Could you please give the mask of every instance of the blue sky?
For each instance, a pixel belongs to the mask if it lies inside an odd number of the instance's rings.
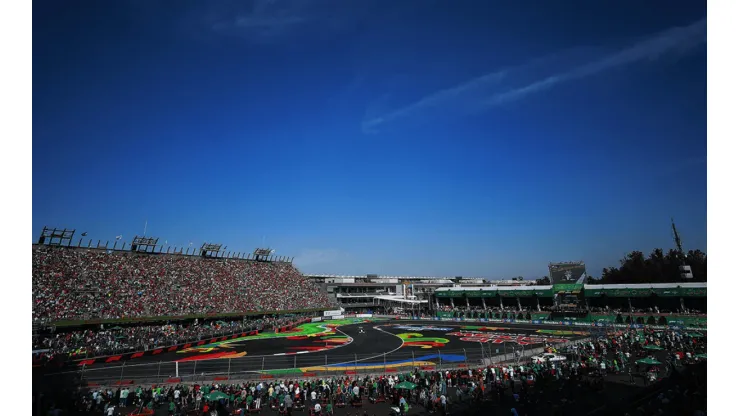
[[[44,225],[75,228],[95,239],[131,238],[144,229],[172,245],[220,241],[230,250],[251,251],[264,241],[281,255],[295,256],[300,270],[311,273],[505,277],[545,275],[550,261],[584,260],[594,276],[633,249],[671,248],[670,216],[674,216],[686,247],[706,250],[706,3],[690,1],[516,1],[257,1],[35,1],[33,27],[33,240]]]

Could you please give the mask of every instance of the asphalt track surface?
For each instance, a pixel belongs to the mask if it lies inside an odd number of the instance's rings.
[[[451,366],[458,364],[480,365],[482,359],[505,354],[512,358],[514,349],[521,350],[542,347],[545,342],[556,343],[588,337],[588,329],[562,327],[558,326],[430,321],[380,320],[339,326],[327,337],[293,337],[257,339],[232,343],[209,350],[164,353],[157,356],[144,357],[128,363],[101,364],[84,370],[84,378],[89,382],[108,382],[112,380],[159,381],[178,376],[184,381],[212,380],[215,375],[227,376],[231,379],[257,377],[261,374],[275,372],[275,376],[293,372],[297,376],[308,373],[325,374],[349,371],[368,372],[375,370],[382,372],[387,368],[409,368],[409,364],[420,367],[436,365]],[[202,359],[214,354],[235,358]]]

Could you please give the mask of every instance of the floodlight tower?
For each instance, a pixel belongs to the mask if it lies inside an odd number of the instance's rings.
[[[254,250],[254,255],[256,260],[259,261],[270,261],[270,257],[275,251],[274,249],[266,248],[258,248]]]
[[[131,251],[133,252],[154,253],[158,242],[159,238],[151,237],[139,237],[138,235],[134,237],[131,246]]]
[[[50,228],[45,226],[43,229],[38,241],[38,245],[61,246],[67,246],[71,245],[71,242],[75,232],[75,229],[66,229]]]
[[[681,240],[673,219],[671,218],[673,236],[681,261],[681,266],[679,266],[680,271],[682,279],[693,279],[693,274],[691,268],[691,266],[687,264],[685,255],[683,251]]]
[[[204,243],[201,247],[201,257],[218,257],[220,252],[221,252],[222,244]]]

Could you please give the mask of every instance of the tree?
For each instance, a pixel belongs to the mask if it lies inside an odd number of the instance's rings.
[[[609,284],[661,283],[679,282],[683,281],[681,275],[680,266],[685,263],[691,266],[694,276],[693,282],[706,282],[707,272],[706,254],[699,250],[690,250],[684,257],[676,249],[670,249],[666,255],[662,249],[655,248],[646,259],[641,251],[634,251],[630,253],[621,260],[619,268],[612,267],[603,269],[600,283]]]
[[[548,276],[543,276],[542,278],[538,279],[536,279],[536,285],[544,286],[551,285],[550,280]]]
[[[589,275],[586,279],[586,284],[601,284],[601,281],[596,279]]]

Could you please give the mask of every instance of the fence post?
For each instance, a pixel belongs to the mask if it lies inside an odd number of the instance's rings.
[[[262,371],[264,371],[265,363],[265,358],[263,355],[262,360]]]
[[[157,379],[159,379],[161,374],[161,366],[162,362],[160,361],[158,365],[158,370]]]
[[[297,368],[297,357],[298,356],[294,355],[294,367],[293,367],[294,369]]]
[[[193,376],[193,381],[195,380],[196,374],[197,361],[194,361]]]
[[[354,370],[356,373],[357,369],[357,354],[354,354],[355,359],[355,363]]]
[[[415,355],[413,350],[411,351],[412,355],[412,369],[414,369],[416,367],[415,362]]]
[[[231,358],[228,359],[227,378],[228,376],[229,378],[230,374]]]
[[[325,355],[325,366],[324,370],[325,372],[328,371],[328,357],[329,356]]]
[[[383,353],[384,365],[383,364],[384,369],[384,373],[385,373],[387,369],[386,364],[386,353]]]
[[[175,361],[176,367],[176,377],[179,378],[179,362]]]
[[[119,381],[119,384],[123,383],[122,382],[124,371],[125,365],[125,361],[124,361],[121,366],[121,373]]]
[[[442,362],[441,353],[439,349],[438,350],[439,366],[441,370],[442,367]]]
[[[466,368],[468,365],[468,361],[467,354],[465,349],[463,349],[464,356]]]

